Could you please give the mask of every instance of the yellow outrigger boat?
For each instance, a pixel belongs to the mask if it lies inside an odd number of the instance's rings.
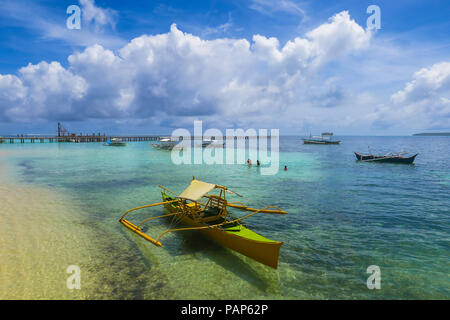
[[[278,265],[278,255],[283,242],[276,241],[268,239],[247,228],[242,222],[242,220],[258,213],[277,214],[288,214],[276,206],[268,206],[262,209],[250,208],[239,202],[229,203],[226,199],[226,193],[231,193],[241,196],[226,187],[203,182],[194,178],[189,186],[179,195],[160,185],[163,202],[134,208],[124,213],[120,220],[122,224],[153,244],[162,247],[160,239],[169,232],[191,230],[198,230],[222,245],[266,265],[276,269]],[[155,239],[144,233],[141,228],[143,224],[152,220],[172,216],[174,222],[182,222],[189,227],[168,229]],[[146,219],[136,225],[124,218],[131,212],[160,205],[164,206],[170,213]],[[232,218],[228,212],[227,207],[252,212],[240,218]],[[214,190],[220,190],[219,194],[209,194]],[[202,198],[207,202],[199,202]],[[169,192],[175,195],[170,197]]]

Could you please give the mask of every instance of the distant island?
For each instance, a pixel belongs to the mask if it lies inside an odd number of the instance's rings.
[[[423,133],[413,134],[413,136],[450,136],[450,132],[443,132],[439,133]]]

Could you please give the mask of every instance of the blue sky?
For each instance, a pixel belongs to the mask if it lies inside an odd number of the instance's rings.
[[[450,34],[450,1],[303,1],[289,0],[207,1],[125,1],[87,0],[53,1],[0,0],[0,133],[8,134],[37,132],[52,133],[58,119],[75,132],[99,130],[111,133],[170,133],[174,128],[185,127],[192,130],[192,120],[203,119],[205,127],[228,128],[279,128],[282,134],[301,134],[333,130],[336,134],[377,135],[410,134],[419,131],[437,131],[450,130]],[[81,30],[66,29],[66,8],[74,3],[82,8]],[[366,29],[367,7],[374,4],[381,8],[381,29],[374,32]]]

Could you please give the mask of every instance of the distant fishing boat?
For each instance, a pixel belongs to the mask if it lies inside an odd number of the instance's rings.
[[[321,136],[311,136],[311,134],[309,138],[304,138],[302,139],[305,145],[306,144],[317,144],[321,145],[332,144],[340,144],[340,141],[338,140],[332,140],[333,133],[324,132]]]
[[[177,140],[171,137],[164,137],[159,140],[159,143],[153,143],[152,145],[155,149],[164,150],[171,150],[177,146],[181,140]],[[201,142],[195,142],[195,139],[194,142],[195,146],[205,148],[209,146],[214,147],[222,147],[226,144],[223,142],[219,142],[218,140],[212,139],[208,139],[204,138]]]
[[[159,141],[159,143],[153,143],[152,145],[155,149],[162,150],[172,150],[179,142],[178,140],[174,139],[171,137],[161,137]]]
[[[210,139],[203,139],[202,142],[202,147],[206,147],[212,144],[213,141]]]
[[[126,146],[126,143],[124,142],[119,138],[112,138],[112,139],[107,141],[104,145],[107,146]]]
[[[417,154],[407,157],[401,156],[405,154],[407,154],[403,152],[401,153],[393,153],[391,152],[384,155],[372,155],[374,154],[367,155],[363,155],[356,152],[354,152],[358,161],[371,162],[395,163],[404,164],[412,164],[418,154]]]
[[[209,146],[216,147],[223,147],[225,146],[225,142],[220,142],[219,140],[211,139],[206,139],[206,138],[202,140],[202,147],[204,147],[204,148]]]

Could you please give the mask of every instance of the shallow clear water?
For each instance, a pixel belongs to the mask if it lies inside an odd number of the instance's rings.
[[[302,145],[300,137],[280,137],[280,166],[288,165],[289,170],[270,176],[261,175],[259,168],[242,165],[173,165],[169,152],[154,150],[149,143],[130,143],[124,148],[105,147],[101,144],[2,144],[0,150],[6,152],[0,158],[10,171],[12,177],[23,185],[47,188],[70,199],[64,201],[68,209],[59,211],[60,216],[73,216],[62,222],[82,244],[82,254],[74,255],[71,264],[79,264],[84,277],[82,298],[192,299],[310,299],[399,298],[408,299],[449,298],[450,281],[448,276],[450,220],[449,213],[450,173],[448,160],[450,145],[449,137],[341,137],[342,144],[337,146]],[[225,185],[245,198],[230,197],[229,201],[241,201],[256,208],[274,204],[289,212],[286,216],[256,215],[246,221],[251,229],[271,239],[283,241],[278,270],[273,270],[216,244],[194,232],[170,234],[163,238],[163,248],[157,248],[123,227],[118,221],[124,210],[161,200],[158,184],[180,193],[193,176],[204,181]],[[354,150],[366,154],[368,146],[379,152],[407,150],[419,154],[414,165],[404,165],[355,162]],[[368,290],[366,268],[377,264],[381,270],[381,290]],[[147,232],[155,236],[169,227],[168,220],[152,223]],[[136,218],[162,214],[165,210],[159,208],[135,214]],[[51,232],[54,226],[46,225],[42,232]],[[61,285],[61,296],[66,289]]]

